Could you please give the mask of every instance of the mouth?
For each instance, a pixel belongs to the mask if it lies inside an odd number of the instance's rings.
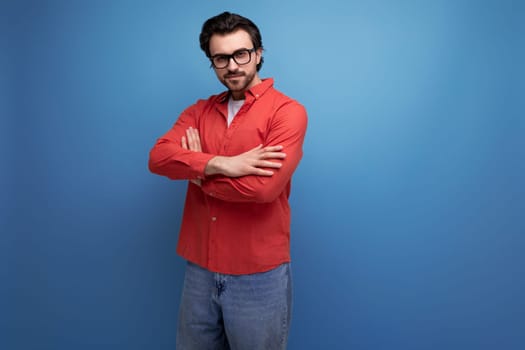
[[[229,74],[225,75],[225,79],[236,79],[241,77],[245,75],[242,73],[232,73],[234,74]]]

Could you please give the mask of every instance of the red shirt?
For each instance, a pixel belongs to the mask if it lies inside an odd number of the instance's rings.
[[[302,156],[302,147],[307,125],[307,113],[302,105],[273,88],[273,79],[265,79],[245,93],[245,102],[228,128],[227,121],[228,92],[212,96],[206,100],[200,100],[185,110],[170,130],[158,140],[150,153],[149,167],[152,172],[173,179],[202,179],[202,188],[189,182],[177,250],[182,257],[211,271],[228,274],[248,274],[266,271],[290,260],[290,210],[288,200],[290,193],[292,175]],[[253,175],[234,178],[219,175],[205,176],[204,172],[207,162],[216,155],[234,156],[250,150],[260,144],[267,146],[283,145],[286,156],[280,169],[273,169],[273,176],[267,177]],[[202,153],[183,149],[180,140],[190,126],[199,130]]]

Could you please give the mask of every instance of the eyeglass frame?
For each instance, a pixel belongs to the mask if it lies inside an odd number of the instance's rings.
[[[254,46],[252,49],[242,48],[235,51],[231,54],[219,54],[211,56],[210,57],[211,67],[217,69],[222,69],[227,68],[229,64],[231,59],[233,59],[236,64],[240,66],[245,65],[251,62],[251,54],[256,52],[257,50]],[[245,63],[238,63],[234,56],[240,52],[242,51],[247,51],[249,56],[249,60]],[[227,57],[227,62],[225,66],[223,67],[217,67],[214,63],[213,59],[220,56]]]

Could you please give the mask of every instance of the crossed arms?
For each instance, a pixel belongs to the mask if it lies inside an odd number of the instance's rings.
[[[197,129],[198,122],[191,110],[187,114],[183,113],[172,129],[158,141],[150,153],[149,167],[152,172],[174,179],[188,179],[199,186],[206,194],[222,200],[236,202],[270,202],[276,199],[286,188],[302,156],[302,145],[306,129],[307,120],[304,108],[296,102],[278,110],[273,119],[268,133],[264,139],[265,146],[259,145],[237,155],[228,156],[206,153],[201,142],[201,135]]]
[[[205,168],[204,175],[214,175],[218,174],[233,178],[249,175],[266,176],[271,176],[275,173],[270,168],[279,169],[283,164],[277,160],[286,158],[286,153],[282,152],[283,145],[262,147],[262,144],[248,151],[235,156],[216,156],[210,159]],[[183,149],[198,152],[202,152],[200,137],[197,129],[190,127],[186,130],[186,136],[182,136],[181,141],[181,145]],[[201,181],[197,179],[193,182],[197,184]]]

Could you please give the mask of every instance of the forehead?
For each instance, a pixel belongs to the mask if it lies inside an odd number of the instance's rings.
[[[212,56],[218,54],[230,54],[239,49],[244,48],[251,49],[253,46],[251,38],[249,34],[244,30],[240,29],[231,33],[223,34],[213,34],[211,38],[209,43],[210,53]]]

